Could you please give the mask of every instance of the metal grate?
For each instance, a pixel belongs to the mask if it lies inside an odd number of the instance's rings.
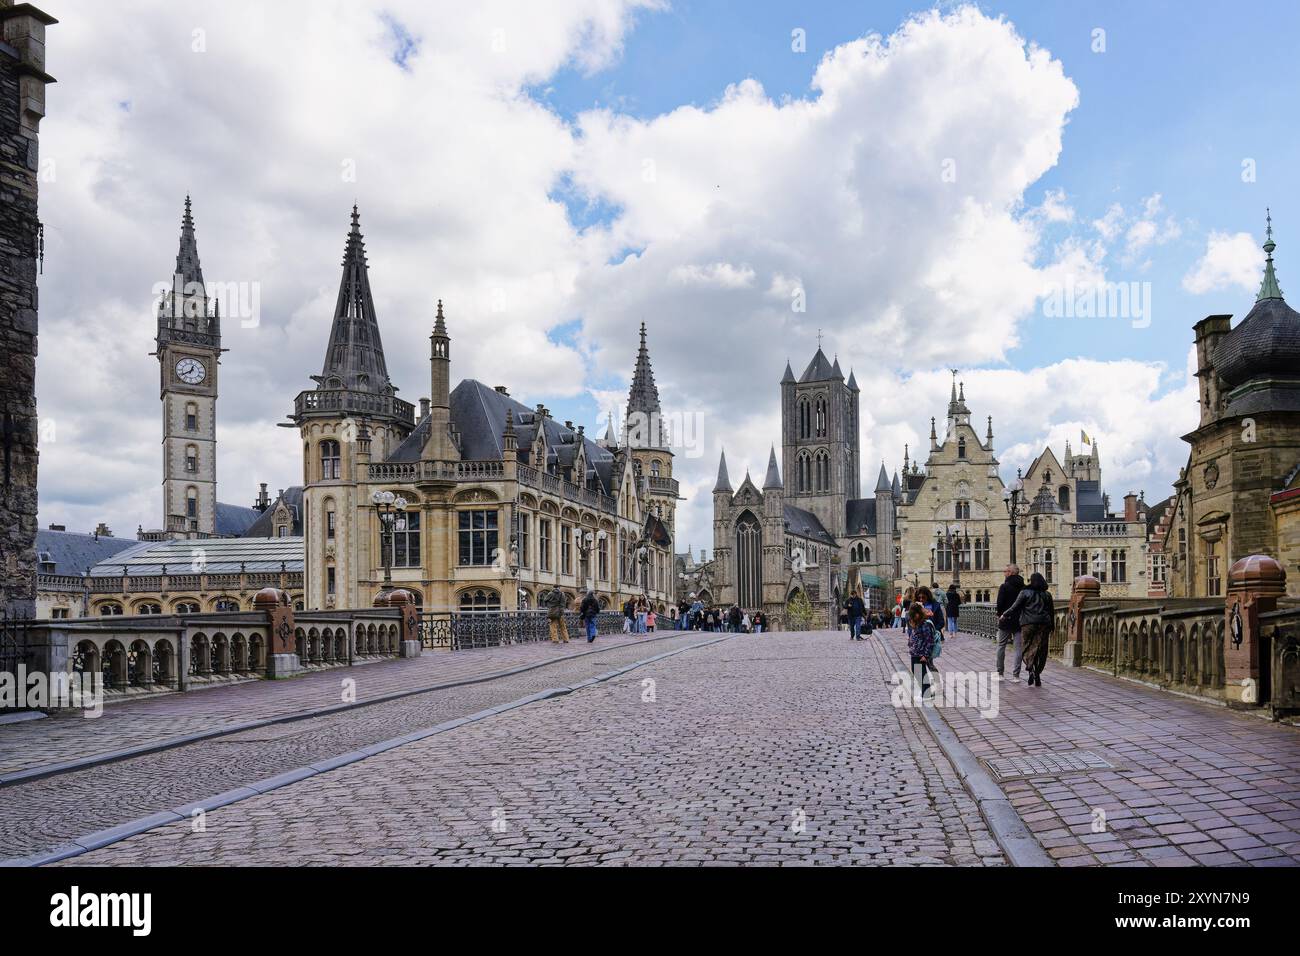
[[[1115,765],[1104,757],[1092,751],[1078,750],[1066,752],[1035,754],[985,760],[986,764],[999,780],[1014,778],[1056,775],[1066,773],[1085,772],[1098,770],[1113,769]]]

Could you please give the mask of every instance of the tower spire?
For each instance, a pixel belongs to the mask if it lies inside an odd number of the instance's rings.
[[[637,447],[660,448],[664,447],[660,402],[646,342],[646,326],[643,321],[640,326],[640,342],[629,395],[624,425],[625,444]]]
[[[192,283],[204,284],[197,248],[194,220],[192,214],[191,197],[187,194],[182,218],[179,247],[176,262],[175,274],[180,277],[182,289]]]
[[[1272,236],[1271,211],[1266,209],[1266,242],[1262,245],[1266,255],[1266,259],[1264,275],[1256,301],[1274,298],[1282,299],[1282,292],[1277,281],[1274,269],[1273,252],[1276,246]]]
[[[383,349],[368,278],[368,267],[363,236],[360,230],[358,209],[354,203],[342,264],[343,271],[326,354],[320,379],[321,385],[334,380],[337,387],[369,392],[383,392],[392,388],[387,372]]]
[[[779,471],[775,454],[774,444],[770,451],[769,461],[763,487],[763,491],[776,490],[781,490],[783,486]]]
[[[725,456],[725,448],[721,452],[717,479],[713,492],[715,493],[733,493],[728,474]]]

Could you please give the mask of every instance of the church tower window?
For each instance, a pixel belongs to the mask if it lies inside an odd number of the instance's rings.
[[[966,441],[964,437],[960,437],[958,443],[958,457],[964,460],[967,456]]]
[[[185,471],[191,473],[197,473],[198,469],[198,451],[196,446],[192,445],[187,445],[185,451]]]
[[[761,567],[762,545],[762,533],[760,524],[751,512],[746,511],[737,522],[736,531],[736,565],[737,599],[740,606],[747,609],[762,606],[762,578]]]

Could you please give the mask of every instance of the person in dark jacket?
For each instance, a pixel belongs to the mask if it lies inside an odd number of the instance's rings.
[[[1018,611],[1028,684],[1042,687],[1041,672],[1046,662],[1048,641],[1054,628],[1055,617],[1053,600],[1044,577],[1036,572],[1031,575],[1028,585],[1020,593],[1004,617]]]
[[[999,621],[998,628],[997,671],[998,677],[1005,677],[1004,670],[1006,650],[1008,645],[1014,643],[1013,673],[1010,679],[1011,683],[1018,683],[1020,678],[1023,647],[1020,632],[1019,611],[1012,615],[1008,613],[1020,593],[1025,587],[1025,583],[1019,572],[1018,566],[1011,564],[1006,567],[1004,583],[999,587],[995,608]],[[1006,622],[1000,620],[1006,614]]]
[[[738,605],[733,605],[728,614],[728,618],[729,630],[734,633],[740,633],[743,614]]]
[[[579,610],[580,617],[585,626],[588,643],[594,642],[597,634],[597,621],[600,610],[599,603],[593,591],[588,591],[581,604]]]
[[[963,601],[958,591],[955,582],[949,586],[946,595],[947,631],[954,635],[958,628],[959,609]]]
[[[933,668],[933,646],[939,633],[925,607],[918,602],[910,606],[908,613],[908,646],[914,685],[920,684],[920,694],[922,699],[928,697],[930,688],[929,673]]]
[[[916,589],[915,602],[922,604],[930,619],[934,624],[936,631],[942,633],[945,627],[946,616],[943,604],[936,600],[932,591],[928,586],[922,586]]]
[[[855,593],[848,600],[845,606],[847,614],[851,640],[861,640],[863,618],[866,612],[865,603],[859,595]]]

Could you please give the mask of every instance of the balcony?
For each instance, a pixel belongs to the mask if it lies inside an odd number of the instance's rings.
[[[315,389],[301,392],[295,400],[295,419],[316,415],[344,413],[360,417],[383,417],[395,420],[410,427],[414,426],[414,406],[393,396],[348,389]]]
[[[649,476],[647,479],[647,486],[650,493],[676,497],[680,497],[679,492],[679,484],[677,480],[672,478]]]

